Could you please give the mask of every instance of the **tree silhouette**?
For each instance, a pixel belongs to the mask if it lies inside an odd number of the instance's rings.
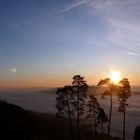
[[[103,94],[102,98],[104,95],[110,95],[110,104],[109,119],[108,129],[107,138],[109,140],[110,138],[110,130],[111,126],[112,114],[112,96],[113,92],[117,90],[117,85],[113,84],[110,79],[111,78],[108,78],[100,80],[97,86],[101,86],[106,85],[107,87],[107,88]]]
[[[90,95],[89,98],[88,105],[87,103],[88,111],[87,117],[92,123],[91,125],[94,129],[95,140],[97,140],[97,133],[98,119],[99,108],[99,104],[96,97],[94,95]]]
[[[80,76],[82,75],[75,75],[73,78],[73,80],[72,85],[75,97],[75,102],[74,100],[73,105],[77,113],[77,139],[79,140],[80,138],[79,130],[80,126],[80,116],[84,114],[85,100],[86,97],[87,99],[88,86],[85,80],[83,79],[85,78]]]
[[[134,132],[134,136],[133,139],[136,140],[140,140],[140,125],[138,126],[137,126]]]
[[[127,78],[123,78],[119,83],[120,85],[120,89],[118,93],[119,108],[118,109],[119,112],[123,112],[123,140],[125,140],[125,126],[126,112],[126,107],[128,104],[127,105],[127,100],[129,97],[131,92],[130,87],[130,86],[129,82]]]
[[[72,120],[71,115],[74,115],[74,110],[72,108],[71,103],[73,99],[73,91],[71,86],[65,86],[65,87],[57,89],[56,95],[57,93],[56,102],[57,100],[56,107],[58,111],[56,115],[59,117],[64,117],[68,115],[70,127],[71,134],[71,138],[72,140],[74,139],[73,134]]]
[[[104,123],[107,123],[109,121],[107,115],[105,113],[103,108],[99,108],[98,111],[99,111],[98,114],[97,119],[99,124],[101,124],[101,140],[103,140],[103,136],[104,130],[103,131],[104,127],[104,125],[103,127]]]

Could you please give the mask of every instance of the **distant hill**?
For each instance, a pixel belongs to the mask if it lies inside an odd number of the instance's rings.
[[[49,89],[44,89],[40,90],[41,93],[54,94],[56,93],[57,88],[47,88]]]
[[[93,95],[97,95],[97,96],[102,94],[105,89],[104,87],[99,87],[92,85],[93,86],[89,86],[88,93],[90,95],[95,94]],[[55,94],[57,89],[58,88],[51,88],[47,89],[43,89],[39,91],[42,93],[51,94]]]
[[[29,112],[22,109],[22,108],[15,105],[9,104],[8,103],[4,101],[0,101],[0,139],[3,140],[23,140],[32,138],[32,139],[36,140],[38,137],[38,130],[37,124],[34,118]]]
[[[8,103],[4,101],[0,101],[0,139],[3,140],[71,140],[70,134],[69,131],[69,126],[68,119],[59,119],[54,116],[55,115],[50,115],[46,114],[27,111],[15,105],[9,104]],[[87,130],[86,128],[81,128],[80,133],[81,131],[81,140],[86,140],[87,138],[87,133],[88,135],[88,140],[90,140],[94,139],[93,136],[92,132]],[[73,125],[74,133],[76,139],[76,125]],[[112,137],[111,140],[120,140],[120,139],[116,137]],[[100,140],[100,134],[98,134],[98,140]],[[104,137],[106,136],[104,133]],[[75,122],[74,119],[73,122]]]
[[[93,95],[99,96],[104,92],[106,88],[104,87],[99,87],[92,85],[93,86],[89,86],[88,90],[88,94],[90,95],[94,94]],[[55,94],[57,89],[58,88],[50,88],[46,89],[47,88],[40,90],[40,92],[48,94]],[[135,95],[140,95],[140,91],[136,90],[135,92],[135,88],[132,88],[132,94]]]

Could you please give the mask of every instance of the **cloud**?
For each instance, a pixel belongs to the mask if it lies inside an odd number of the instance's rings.
[[[105,34],[102,39],[102,45],[101,45],[100,40],[96,42],[99,42],[99,45],[97,43],[97,46],[105,46],[117,47],[121,51],[126,53],[127,51],[127,54],[132,55],[138,56],[140,53],[140,43],[139,39],[140,35],[140,24],[139,26],[140,20],[139,18],[140,14],[140,0],[93,0],[82,1],[82,0],[62,10],[62,12],[68,11],[81,5],[86,4],[87,11],[90,13],[90,18],[92,18],[91,14],[92,15],[95,15],[102,19],[103,23],[104,22],[103,26],[106,26],[107,30]]]
[[[85,4],[89,2],[89,0],[83,0],[85,1],[82,0],[81,2],[81,0],[77,2],[72,4],[73,5],[70,5],[59,12],[59,13],[63,13],[71,10]]]
[[[21,22],[22,24],[26,24],[32,21],[39,20],[43,18],[47,18],[55,16],[59,14],[67,12],[73,9],[88,3],[90,0],[78,0],[78,1],[66,7],[61,10],[56,11],[52,13],[47,14],[45,13],[44,15],[40,16],[36,16],[29,19],[23,20]]]
[[[81,6],[86,6],[83,8],[87,8],[88,9],[83,11],[86,12],[90,15],[84,14],[91,18],[92,18],[92,15],[96,15],[95,17],[93,16],[93,20],[96,16],[99,17],[104,22],[102,26],[106,26],[105,29],[106,30],[105,34],[102,39],[102,44],[100,39],[97,38],[97,46],[101,46],[105,47],[109,46],[114,47],[118,47],[121,51],[126,52],[132,52],[129,50],[140,53],[140,43],[139,39],[140,33],[140,27],[139,22],[140,24],[140,17],[139,19],[140,13],[140,0],[91,0],[76,0],[76,1],[59,11],[59,10],[51,14],[45,15],[42,17],[38,17],[33,19],[44,18],[46,18],[54,16],[58,14],[64,13],[72,10]]]
[[[133,1],[135,0],[91,0],[89,3],[89,8],[90,8],[89,10],[93,13],[102,13],[102,15],[117,16],[115,17],[124,18],[128,18],[129,20],[129,17],[125,16],[127,14],[132,17],[133,15],[133,17],[137,17],[139,11],[140,11],[139,9],[140,1],[138,0]]]
[[[132,23],[119,20],[116,20],[112,18],[110,21],[111,29],[110,33],[108,34],[107,39],[114,45],[121,47],[125,49],[130,49],[136,51],[140,51],[140,44],[139,40],[140,32],[140,26],[136,24],[136,25]]]
[[[105,25],[107,29],[106,34],[103,39],[107,42],[108,46],[117,47],[121,50],[127,52],[132,55],[132,54],[139,55],[140,51],[140,43],[139,39],[140,33],[140,24],[139,26],[140,20],[139,18],[140,14],[140,1],[138,0],[114,0],[91,0],[88,4],[89,9],[90,13],[94,15],[98,15],[101,18]],[[130,51],[131,49],[132,51],[132,52]],[[138,53],[133,53],[136,52]]]
[[[11,68],[9,71],[13,73],[16,73],[17,71],[17,69],[15,68]]]
[[[126,53],[133,56],[140,56],[140,53],[138,53],[126,51],[125,53]]]

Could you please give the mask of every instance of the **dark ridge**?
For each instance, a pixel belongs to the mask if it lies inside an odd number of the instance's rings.
[[[22,109],[22,108],[15,105],[9,104],[8,103],[4,101],[0,101],[0,139],[3,140],[19,140],[32,139],[37,140],[39,136],[39,132],[38,125],[35,120],[35,119],[29,112]]]
[[[69,124],[68,119],[59,119],[54,116],[56,115],[51,115],[43,113],[38,113],[30,111],[27,111],[15,105],[10,104],[4,101],[0,101],[0,140],[71,140],[70,132],[69,128]],[[87,129],[83,127],[81,127],[80,130],[80,136],[81,134],[80,140],[90,140],[94,139],[93,134],[93,132],[92,132]],[[76,125],[74,125],[74,130],[75,140],[76,140]],[[111,137],[111,140],[122,140],[116,137]],[[98,134],[98,140],[102,140],[100,139],[101,135],[99,134]],[[106,136],[104,133],[104,140],[106,140]],[[76,120],[73,120],[74,124],[76,124],[75,121]]]

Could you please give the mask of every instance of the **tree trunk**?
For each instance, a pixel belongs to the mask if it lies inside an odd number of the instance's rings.
[[[103,129],[103,122],[102,120],[101,127],[101,140],[103,140],[103,132],[104,134]]]
[[[123,122],[123,140],[125,140],[125,106],[124,104],[124,109]]]
[[[78,88],[77,101],[77,140],[80,140],[79,127],[79,122],[80,124],[79,120],[80,122],[79,117],[79,99],[80,95],[79,90],[79,85],[78,83]]]
[[[124,106],[123,117],[123,140],[125,140],[125,114],[126,116],[125,112],[126,114],[125,101],[125,91],[124,93],[124,100],[123,98],[124,102]]]
[[[69,118],[70,127],[71,139],[74,140],[73,133],[72,121],[71,116],[69,103],[69,99],[67,95],[66,94],[67,101],[67,105]]]
[[[95,111],[95,107],[94,109],[94,126],[95,136],[95,140],[97,140],[97,133],[96,124],[96,120]]]
[[[97,140],[97,130],[95,125],[95,140]]]
[[[110,98],[110,107],[109,118],[108,131],[107,136],[107,140],[111,139],[110,138],[110,131],[111,125],[112,113],[112,90],[111,92],[110,95],[111,93]]]

